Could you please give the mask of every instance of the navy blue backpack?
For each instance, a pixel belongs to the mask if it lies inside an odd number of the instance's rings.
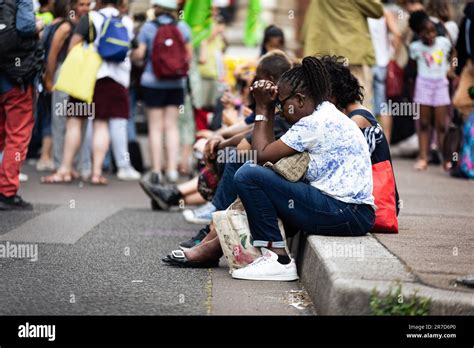
[[[130,39],[127,28],[123,25],[121,17],[106,17],[105,15],[101,14],[104,18],[104,22],[101,29],[98,47],[98,54],[106,61],[115,62],[119,63],[124,61],[130,48]]]

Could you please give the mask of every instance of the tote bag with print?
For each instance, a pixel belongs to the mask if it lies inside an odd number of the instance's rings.
[[[229,266],[229,273],[236,269],[243,268],[262,255],[260,249],[253,246],[253,241],[248,222],[246,212],[239,198],[233,203],[232,203],[226,211],[219,211],[212,214],[212,219],[225,257]],[[279,228],[282,234],[283,240],[286,241],[285,233],[282,221],[278,219]],[[290,254],[287,246],[285,248],[289,256]]]

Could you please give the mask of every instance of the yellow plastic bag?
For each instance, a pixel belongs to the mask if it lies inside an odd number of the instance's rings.
[[[90,44],[80,43],[73,47],[67,56],[63,64],[57,81],[54,87],[54,90],[62,91],[75,98],[84,101],[88,103],[92,103],[97,73],[102,63],[102,59],[94,47],[92,37],[92,23],[90,19],[89,28]]]

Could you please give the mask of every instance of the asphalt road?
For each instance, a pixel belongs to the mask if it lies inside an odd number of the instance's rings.
[[[0,245],[25,244],[38,247],[37,261],[21,258],[8,257],[0,258],[0,315],[202,315],[239,314],[300,315],[315,314],[307,307],[296,308],[302,294],[300,283],[256,282],[237,281],[231,278],[223,261],[219,269],[176,269],[162,263],[161,258],[177,247],[178,243],[194,235],[199,227],[185,222],[179,211],[169,212],[152,212],[149,207],[149,201],[136,183],[126,183],[112,180],[108,187],[92,187],[86,183],[53,186],[39,184],[39,175],[28,165],[23,170],[30,175],[30,180],[21,187],[20,193],[24,199],[34,203],[34,212],[0,212]]]

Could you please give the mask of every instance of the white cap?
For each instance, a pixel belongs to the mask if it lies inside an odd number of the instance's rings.
[[[178,7],[177,0],[151,0],[151,5],[154,6],[159,6],[165,9],[174,10],[176,10]]]

